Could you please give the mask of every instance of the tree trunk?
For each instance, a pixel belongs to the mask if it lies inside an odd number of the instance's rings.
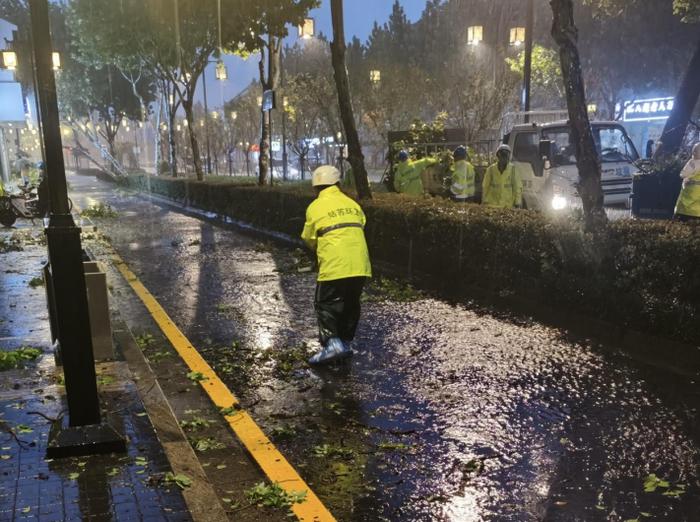
[[[282,39],[268,34],[268,41],[265,47],[261,52],[259,64],[259,73],[261,85],[263,91],[276,90],[279,84],[281,67],[280,68]],[[271,127],[272,116],[270,111],[264,113],[261,106],[261,133],[259,161],[259,177],[258,181],[259,185],[266,185],[268,181],[270,169]],[[265,49],[267,52],[267,72],[265,69]]]
[[[155,128],[154,141],[154,155],[155,171],[156,175],[160,175],[160,167],[161,159],[160,161],[161,147],[161,123],[163,104],[163,93],[160,94],[158,102],[158,108],[154,116],[155,120],[154,130]],[[144,142],[144,150],[145,148],[145,140]]]
[[[700,96],[700,42],[699,40],[694,54],[684,76],[674,102],[674,106],[670,116],[666,123],[660,140],[661,144],[655,152],[654,159],[659,159],[665,156],[669,156],[677,153],[681,146],[694,110]]]
[[[193,160],[196,176],[198,181],[204,181],[204,174],[201,161],[198,139],[197,139],[195,131],[195,121],[192,106],[192,99],[189,95],[187,99],[182,102],[188,124],[188,133],[190,140],[191,149],[192,149]]]
[[[344,29],[343,0],[331,0],[331,8],[333,31],[333,40],[331,44],[332,61],[341,117],[348,145],[348,160],[352,167],[355,180],[355,184],[359,199],[371,199],[372,195],[370,189],[361,146],[355,122],[350,91],[348,75],[345,59],[345,53],[346,47]]]
[[[575,144],[576,150],[577,166],[579,173],[579,192],[582,200],[587,230],[593,230],[605,224],[607,220],[603,206],[604,198],[601,186],[601,167],[587,111],[584,82],[582,76],[580,58],[577,47],[578,31],[573,20],[573,0],[550,0],[553,16],[552,36],[559,46],[562,73],[565,87],[571,130],[571,138]]]
[[[116,155],[115,143],[117,131],[113,131],[110,124],[105,121],[105,129],[104,136],[107,142],[108,146],[108,151],[111,157],[109,163],[111,173],[117,174],[117,170],[114,163],[119,161]],[[120,127],[116,126],[117,130]]]

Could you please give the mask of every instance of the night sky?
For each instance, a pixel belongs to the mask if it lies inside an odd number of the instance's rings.
[[[247,86],[252,79],[257,79],[257,59],[255,55],[246,61],[230,56],[224,58],[228,68],[229,80],[219,83],[215,78],[214,66],[210,66],[206,72],[208,96],[208,103],[211,110],[221,106],[222,95],[225,100],[230,99]],[[346,0],[344,4],[345,8],[345,22],[346,36],[349,41],[355,35],[364,41],[370,33],[374,22],[384,23],[390,14],[394,0]],[[310,12],[310,16],[316,20],[316,31],[330,37],[331,32],[330,0],[322,0],[322,6]],[[400,0],[409,19],[413,22],[419,18],[426,4],[426,0]],[[292,44],[296,38],[296,28],[290,30],[288,43]],[[201,101],[201,86],[197,89]]]

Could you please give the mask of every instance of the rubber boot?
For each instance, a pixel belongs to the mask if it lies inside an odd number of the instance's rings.
[[[309,359],[308,363],[312,365],[326,364],[348,357],[352,355],[352,350],[346,347],[344,343],[338,337],[334,337],[329,339],[325,347]]]

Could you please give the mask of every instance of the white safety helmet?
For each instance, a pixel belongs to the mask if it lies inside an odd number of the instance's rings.
[[[312,175],[312,186],[319,186],[334,185],[340,181],[341,175],[338,169],[329,165],[325,165],[317,168]]]
[[[506,144],[501,144],[497,149],[496,154],[497,154],[502,151],[505,151],[509,153],[510,155],[512,152],[512,150],[510,146]]]

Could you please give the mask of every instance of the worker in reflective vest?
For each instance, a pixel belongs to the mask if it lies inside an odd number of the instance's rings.
[[[397,166],[394,181],[394,187],[396,192],[411,195],[422,195],[424,191],[421,174],[429,166],[437,163],[437,160],[432,158],[424,158],[420,160],[411,160],[407,151],[403,150],[398,153],[397,158],[399,162]]]
[[[352,355],[350,344],[354,338],[360,315],[360,299],[366,279],[371,277],[371,266],[364,231],[366,220],[364,212],[356,202],[342,193],[339,187],[340,172],[333,166],[322,166],[315,170],[311,182],[318,196],[307,208],[305,226],[301,237],[310,249],[316,252],[319,269],[315,298],[315,308],[318,321],[322,349],[308,360],[310,364],[323,364]]]
[[[700,143],[696,143],[693,149],[692,157],[687,163],[681,173],[681,177],[683,180],[683,186],[676,205],[675,212],[676,218],[682,221],[691,221],[700,220]]]
[[[464,146],[460,146],[453,152],[454,163],[452,170],[452,183],[450,188],[452,199],[458,202],[472,202],[475,194],[475,170],[469,159],[467,150]]]
[[[490,206],[504,208],[522,207],[522,200],[523,186],[522,181],[516,171],[515,167],[510,161],[511,149],[508,145],[502,144],[497,150],[496,154],[498,162],[487,168],[483,181],[482,204]]]

